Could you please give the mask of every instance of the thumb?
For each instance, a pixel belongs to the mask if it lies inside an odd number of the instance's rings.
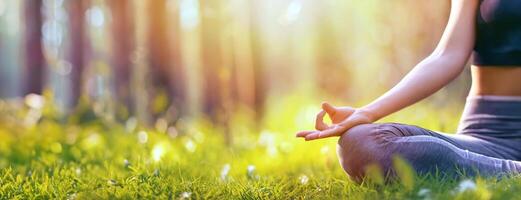
[[[330,104],[326,102],[325,102],[323,103],[322,104],[322,109],[328,113],[330,115],[334,115],[337,111],[337,109],[333,106]]]

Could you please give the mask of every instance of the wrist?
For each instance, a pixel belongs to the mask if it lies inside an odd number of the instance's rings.
[[[357,113],[358,112],[363,115],[367,117],[371,122],[374,122],[380,119],[381,117],[377,111],[368,107],[362,107],[358,109],[357,108]]]

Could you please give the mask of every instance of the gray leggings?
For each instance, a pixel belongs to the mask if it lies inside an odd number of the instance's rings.
[[[354,127],[349,130],[339,139],[337,151],[340,163],[345,171],[353,178],[358,181],[362,179],[369,164],[377,164],[387,176],[394,174],[392,159],[393,155],[399,155],[407,161],[418,174],[437,173],[452,175],[457,175],[462,172],[468,175],[497,176],[521,172],[521,120],[521,97],[489,96],[469,96],[456,134],[449,134],[432,131],[417,126],[395,123],[365,124]]]

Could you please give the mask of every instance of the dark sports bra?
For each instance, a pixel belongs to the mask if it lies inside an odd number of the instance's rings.
[[[474,65],[489,66],[502,66],[506,67],[511,66],[521,66],[521,0],[480,0],[480,4],[477,16],[476,35],[475,45],[472,58],[472,62]]]

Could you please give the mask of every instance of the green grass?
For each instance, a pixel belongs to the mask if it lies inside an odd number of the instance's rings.
[[[270,107],[260,128],[252,128],[254,123],[245,114],[236,114],[230,121],[229,131],[233,134],[233,146],[224,145],[222,127],[214,126],[201,118],[184,119],[175,125],[177,132],[165,133],[165,127],[160,124],[155,128],[143,128],[130,120],[125,123],[118,123],[103,119],[95,119],[80,123],[73,119],[65,120],[57,115],[55,109],[48,105],[39,110],[18,102],[0,102],[0,199],[97,199],[101,198],[134,199],[138,198],[151,199],[362,199],[493,199],[520,198],[516,194],[521,188],[521,178],[512,177],[500,180],[475,178],[469,178],[477,187],[463,191],[457,189],[462,180],[445,180],[434,177],[414,177],[410,180],[383,184],[375,182],[366,182],[360,185],[351,182],[339,166],[335,153],[336,139],[330,139],[307,143],[293,137],[295,130],[311,128],[316,102],[304,102],[296,96],[269,103]],[[386,120],[393,121],[403,121],[439,130],[451,131],[455,129],[458,111],[446,112],[432,112],[436,109],[426,105],[418,105]],[[435,113],[428,116],[424,113]]]

